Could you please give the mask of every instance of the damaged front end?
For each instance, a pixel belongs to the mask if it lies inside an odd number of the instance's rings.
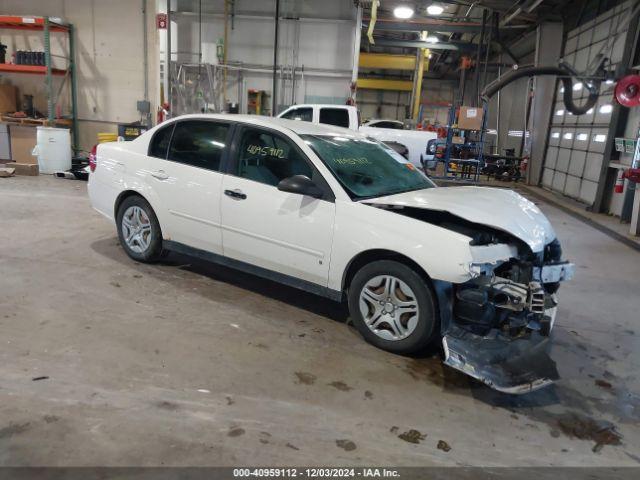
[[[534,215],[527,223],[518,217],[522,213],[519,208],[512,212],[504,226],[476,223],[446,211],[412,207],[387,205],[382,208],[462,234],[470,238],[469,244],[473,261],[468,266],[468,282],[456,284],[435,280],[441,319],[441,331],[446,364],[467,374],[502,392],[521,394],[541,388],[559,378],[555,364],[547,352],[549,336],[554,324],[558,302],[557,293],[560,283],[573,277],[574,265],[562,260],[561,246],[548,222],[536,208],[524,199],[520,199],[518,205]]]
[[[555,364],[547,352],[549,336],[554,324],[558,302],[557,293],[560,282],[571,278],[575,266],[561,260],[561,248],[557,239],[546,245],[543,252],[535,254],[525,245],[514,240],[511,244],[496,243],[500,239],[494,238],[487,245],[471,245],[474,256],[483,260],[470,264],[470,272],[473,278],[466,283],[445,286],[445,293],[450,309],[443,312],[442,332],[446,364],[480,380],[494,389],[509,393],[525,393],[546,386],[559,378]],[[499,247],[512,249],[510,258],[488,259],[492,250],[498,251]]]

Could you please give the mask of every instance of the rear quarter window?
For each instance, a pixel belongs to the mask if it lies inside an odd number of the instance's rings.
[[[320,111],[320,117],[319,122],[324,124],[328,124],[341,127],[349,128],[350,125],[349,120],[349,110],[342,108],[321,108]]]
[[[149,146],[148,155],[157,158],[166,159],[169,146],[175,123],[172,123],[164,127],[155,132],[152,138]]]

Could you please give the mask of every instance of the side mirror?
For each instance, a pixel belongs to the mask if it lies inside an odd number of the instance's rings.
[[[324,194],[323,190],[316,185],[311,179],[304,175],[296,175],[291,177],[286,178],[279,182],[278,187],[277,185],[278,190],[290,193],[305,195],[315,198],[322,198]]]

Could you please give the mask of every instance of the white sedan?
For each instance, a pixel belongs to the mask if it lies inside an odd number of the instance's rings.
[[[351,319],[366,341],[386,350],[402,354],[419,351],[433,342],[442,342],[445,363],[506,392],[525,392],[544,385],[558,377],[554,362],[544,352],[556,312],[558,284],[572,275],[573,265],[562,261],[560,247],[550,223],[535,205],[513,191],[473,187],[438,188],[409,162],[388,147],[360,133],[348,129],[297,121],[240,115],[187,115],[165,122],[132,141],[100,144],[92,157],[88,190],[93,207],[114,222],[124,251],[137,262],[158,261],[164,251],[175,251],[230,266],[335,300],[348,302]]]

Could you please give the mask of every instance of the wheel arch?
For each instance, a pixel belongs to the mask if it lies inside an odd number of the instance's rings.
[[[127,198],[134,196],[138,196],[148,202],[150,206],[151,203],[143,194],[136,190],[128,189],[121,192],[117,197],[114,203],[114,219],[117,219],[117,214],[121,204]],[[154,211],[155,214],[155,208]],[[156,215],[157,217],[157,212]]]
[[[391,250],[383,249],[371,249],[358,253],[348,264],[342,279],[342,290],[346,292],[356,273],[363,267],[371,262],[383,260],[392,260],[403,264],[409,267],[418,273],[425,281],[430,288],[434,291],[434,284],[428,273],[415,261],[403,254]]]

